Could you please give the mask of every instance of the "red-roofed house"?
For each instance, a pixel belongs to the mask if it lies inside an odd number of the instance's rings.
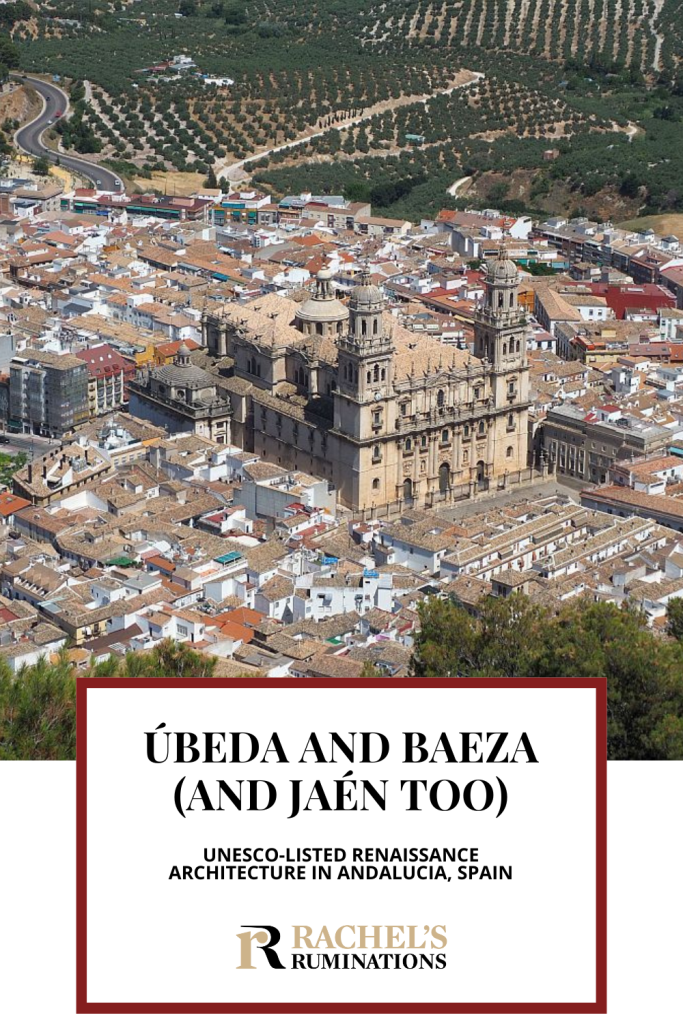
[[[107,344],[100,344],[78,353],[77,356],[88,365],[88,391],[90,416],[94,417],[119,408],[127,399],[127,384],[135,377],[136,366],[134,361],[125,357],[116,349]]]
[[[640,284],[615,285],[604,282],[591,282],[586,285],[592,294],[598,296],[603,296],[613,312],[616,319],[634,318],[633,311],[649,310],[655,312],[661,309],[676,307],[676,298],[673,292],[660,285],[648,283]],[[631,310],[631,317],[627,315]]]
[[[14,521],[14,514],[31,505],[31,502],[21,497],[17,497],[8,490],[0,494],[0,520],[6,525],[12,525]]]

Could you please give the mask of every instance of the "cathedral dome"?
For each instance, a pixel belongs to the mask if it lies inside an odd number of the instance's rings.
[[[330,287],[327,282],[331,281],[334,275],[332,271],[323,268],[316,276],[316,292],[302,303],[297,312],[297,318],[308,321],[335,321],[348,318],[348,310],[344,304],[334,296]]]
[[[496,284],[516,284],[519,280],[519,272],[515,263],[508,258],[504,250],[501,250],[497,259],[490,262],[488,266],[488,277],[490,281]]]
[[[379,305],[384,305],[384,297],[381,289],[377,286],[370,283],[370,274],[365,270],[361,275],[360,284],[354,287],[350,292],[351,302],[352,306],[356,309],[364,307],[375,307]]]
[[[191,364],[184,365],[174,364],[162,366],[152,371],[152,376],[158,381],[172,387],[199,389],[214,387],[214,380],[207,372]]]
[[[346,306],[334,295],[331,283],[335,273],[327,267],[317,272],[315,294],[306,299],[298,308],[295,319],[297,326],[306,333],[316,333],[315,328],[317,327],[317,333],[325,333],[331,330],[334,334],[334,327],[348,320],[349,312]]]

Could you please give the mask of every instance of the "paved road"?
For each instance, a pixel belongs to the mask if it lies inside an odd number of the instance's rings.
[[[57,111],[61,111],[63,117],[67,113],[69,106],[68,96],[55,85],[30,76],[15,75],[11,77],[30,83],[41,96],[44,102],[43,110],[36,119],[18,130],[15,135],[15,143],[23,151],[34,156],[44,156],[54,163],[57,154],[42,143],[42,135],[47,126],[56,119]],[[78,173],[95,184],[99,182],[103,190],[115,192],[122,190],[116,183],[118,176],[105,168],[80,158],[59,153],[60,164]]]
[[[16,434],[0,430],[0,437],[7,437],[7,442],[0,443],[0,454],[12,455],[21,454],[33,454],[33,458],[38,458],[55,448],[59,447],[62,442],[57,440],[29,434]]]

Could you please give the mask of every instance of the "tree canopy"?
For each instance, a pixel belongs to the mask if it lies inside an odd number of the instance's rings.
[[[478,677],[598,677],[607,679],[608,701],[608,756],[612,759],[683,759],[683,643],[652,634],[642,613],[633,608],[585,599],[565,602],[559,611],[532,602],[523,595],[513,594],[509,599],[487,597],[478,604],[475,616],[456,604],[432,598],[420,605],[421,630],[416,639],[410,670],[421,677],[473,676]]]
[[[76,672],[65,650],[55,659],[41,658],[36,664],[22,667],[14,674],[5,659],[0,659],[0,760],[68,760],[76,758]],[[106,677],[138,678],[161,677],[211,677],[218,661],[168,639],[149,651],[128,653],[123,659],[112,657],[79,674],[97,678]]]

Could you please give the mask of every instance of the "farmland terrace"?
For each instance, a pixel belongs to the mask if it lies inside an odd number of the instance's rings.
[[[253,0],[101,0],[47,0],[38,5],[3,4],[5,24],[25,70],[62,75],[78,89],[71,118],[59,126],[65,148],[96,155],[123,174],[147,177],[170,171],[238,179],[247,175],[276,193],[298,190],[343,191],[353,199],[371,198],[379,213],[414,217],[437,211],[454,180],[469,177],[468,202],[478,198],[514,212],[524,207],[543,213],[569,211],[621,218],[683,209],[683,194],[674,156],[683,141],[683,48],[679,0],[371,0]]]

